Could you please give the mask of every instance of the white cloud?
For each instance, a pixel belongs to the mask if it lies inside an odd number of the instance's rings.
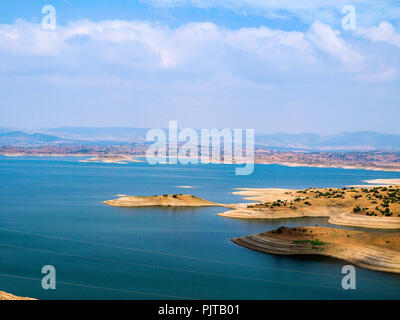
[[[346,64],[352,65],[361,63],[364,59],[362,55],[349,48],[343,39],[340,38],[340,33],[338,30],[334,30],[329,26],[318,21],[312,25],[308,34],[308,37],[313,44],[319,49],[324,51],[332,56],[336,57]]]
[[[32,126],[80,125],[164,126],[171,119],[176,119],[185,126],[254,127],[262,131],[304,131],[345,130],[363,127],[367,124],[375,124],[383,111],[376,107],[385,102],[385,122],[378,128],[398,127],[394,115],[398,110],[399,46],[378,45],[377,41],[396,42],[396,32],[384,25],[379,25],[373,38],[354,32],[341,32],[323,22],[316,22],[306,31],[287,31],[262,27],[232,29],[207,22],[186,24],[173,28],[166,25],[148,22],[112,20],[96,22],[82,19],[59,27],[55,31],[43,30],[40,25],[23,21],[0,25],[0,118],[16,126],[28,123]]]
[[[356,29],[356,33],[366,38],[376,42],[384,42],[394,46],[400,47],[400,33],[397,33],[394,27],[391,23],[385,21],[380,23],[377,27],[361,28]]]
[[[0,24],[0,70],[1,74],[23,73],[25,69],[30,73],[64,74],[68,77],[92,74],[106,76],[136,77],[139,75],[147,77],[156,73],[169,72],[172,79],[186,80],[192,77],[208,77],[212,75],[230,74],[234,77],[241,77],[249,81],[270,83],[303,79],[319,74],[323,77],[330,77],[336,74],[343,76],[347,73],[349,79],[375,78],[379,81],[393,81],[398,74],[394,70],[398,65],[387,66],[385,61],[377,59],[364,49],[362,43],[356,47],[338,31],[317,20],[306,32],[276,30],[265,27],[232,29],[221,27],[209,22],[199,23],[189,23],[173,29],[165,25],[146,22],[111,20],[98,22],[83,20],[72,22],[66,26],[59,26],[56,31],[43,30],[40,25],[21,21],[12,25]],[[397,45],[399,35],[389,23],[383,23],[369,33],[360,34],[374,41],[385,41]]]

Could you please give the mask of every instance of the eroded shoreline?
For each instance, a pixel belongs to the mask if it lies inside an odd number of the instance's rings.
[[[37,299],[26,297],[24,297],[16,296],[12,294],[2,291],[0,291],[0,300],[35,300]]]
[[[400,233],[391,234],[385,233],[367,233],[365,232],[322,227],[306,227],[288,228],[282,227],[276,230],[232,239],[235,244],[254,250],[269,254],[284,255],[318,255],[327,256],[342,260],[366,269],[385,272],[400,273]]]
[[[355,188],[310,188],[305,190],[258,188],[241,188],[232,193],[242,196],[244,200],[252,201],[251,203],[231,204],[233,209],[217,214],[224,217],[243,219],[279,219],[309,217],[325,217],[329,219],[329,223],[337,225],[381,229],[400,229],[400,179],[381,179],[371,181],[381,183],[381,186],[373,185]]]

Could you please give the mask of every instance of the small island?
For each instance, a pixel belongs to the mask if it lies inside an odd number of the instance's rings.
[[[100,155],[87,159],[78,161],[84,163],[107,163],[122,164],[126,164],[130,162],[143,162],[140,160],[138,160],[129,155]]]
[[[191,195],[176,194],[170,195],[165,194],[160,196],[159,195],[149,196],[126,196],[113,200],[104,201],[103,203],[111,206],[122,207],[146,207],[151,206],[174,207],[194,207],[217,206],[228,206],[226,205],[217,203],[205,200],[201,198]]]
[[[376,233],[347,230],[335,228],[317,227],[301,227],[293,228],[281,227],[275,230],[232,239],[235,244],[254,250],[270,254],[285,255],[322,255],[340,259],[363,268],[379,271],[396,273],[400,273],[400,233]]]

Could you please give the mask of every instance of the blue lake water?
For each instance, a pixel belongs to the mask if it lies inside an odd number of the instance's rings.
[[[78,163],[76,158],[0,157],[0,290],[41,299],[315,299],[400,299],[400,275],[381,273],[357,268],[357,290],[345,290],[341,289],[341,267],[346,264],[338,260],[321,257],[288,257],[269,255],[242,248],[232,243],[231,238],[277,228],[282,225],[293,226],[313,225],[328,226],[327,219],[263,220],[244,220],[225,218],[215,215],[226,209],[217,207],[186,209],[162,208],[117,208],[104,205],[102,201],[116,198],[116,194],[143,195],[188,193],[213,201],[232,203],[244,201],[238,196],[232,195],[233,187],[279,187],[283,188],[338,187],[363,183],[365,179],[400,178],[400,173],[326,168],[292,168],[276,165],[256,165],[254,173],[249,176],[235,176],[233,165],[172,166],[168,165],[152,166],[145,163],[119,164]],[[54,265],[57,272],[57,290],[43,290],[41,286],[41,270],[44,265]],[[195,189],[179,189],[181,185],[195,186]]]

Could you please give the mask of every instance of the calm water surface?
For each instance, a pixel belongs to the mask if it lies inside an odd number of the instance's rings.
[[[347,291],[341,289],[341,269],[344,262],[322,257],[282,257],[255,252],[232,244],[231,238],[273,229],[280,226],[329,225],[326,219],[302,219],[271,221],[230,219],[216,216],[225,209],[216,207],[191,209],[157,208],[128,209],[105,206],[102,201],[116,198],[116,194],[143,195],[189,193],[212,201],[225,202],[244,202],[241,198],[230,193],[237,187],[279,187],[283,188],[338,187],[362,183],[365,179],[400,178],[400,173],[320,168],[292,168],[276,165],[257,165],[252,176],[234,176],[234,166],[224,165],[180,166],[151,166],[145,163],[133,163],[128,165],[79,163],[76,158],[16,158],[0,157],[0,290],[41,299],[174,299],[178,298],[211,299],[400,299],[400,275],[386,274],[357,268],[357,290]],[[44,265],[54,265],[57,271],[57,290],[44,291],[41,286],[41,270]],[[195,189],[179,189],[180,185],[194,185]]]

